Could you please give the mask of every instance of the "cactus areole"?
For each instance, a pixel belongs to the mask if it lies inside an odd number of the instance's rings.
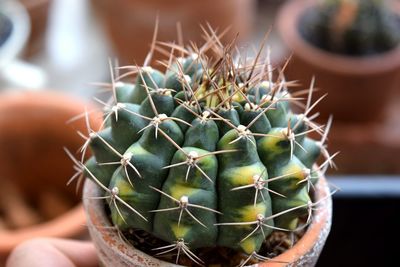
[[[109,209],[112,222],[121,233],[137,230],[144,231],[168,244],[152,248],[156,257],[175,252],[176,262],[183,256],[194,264],[203,265],[205,260],[194,252],[204,248],[224,247],[245,255],[242,266],[251,261],[267,259],[267,255],[260,255],[259,251],[265,241],[274,231],[293,232],[305,227],[312,218],[312,210],[319,204],[312,201],[313,185],[318,181],[318,172],[324,172],[332,163],[325,144],[330,121],[325,126],[313,122],[312,86],[309,91],[288,92],[288,87],[295,83],[284,80],[283,74],[274,70],[270,63],[269,49],[264,58],[261,51],[252,59],[243,57],[233,43],[223,47],[212,33],[203,48],[186,47],[162,43],[159,50],[178,52],[179,56],[173,54],[163,63],[167,69],[165,74],[150,66],[127,66],[128,75],[135,75],[135,82],[131,84],[122,82],[116,77],[109,86],[113,92],[113,98],[105,104],[104,127],[96,132],[88,126],[87,140],[82,148],[83,154],[89,146],[93,156],[84,164],[77,162],[84,174],[104,190],[104,200]],[[304,108],[304,113],[295,114],[291,109],[292,104]],[[321,153],[326,160],[317,168],[315,163]],[[312,132],[319,137],[317,141],[306,136]]]

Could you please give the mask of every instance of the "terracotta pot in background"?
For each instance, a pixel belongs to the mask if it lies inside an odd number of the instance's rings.
[[[306,88],[309,84],[308,82],[314,74],[316,78],[316,86],[321,89],[315,94],[315,98],[327,92],[329,95],[318,108],[323,118],[332,113],[336,121],[356,121],[361,122],[379,120],[385,115],[387,108],[387,103],[395,90],[400,88],[400,45],[394,49],[376,56],[360,57],[352,57],[330,53],[312,45],[303,38],[298,30],[299,20],[306,10],[315,7],[317,1],[309,0],[296,0],[287,2],[279,12],[277,23],[279,32],[286,47],[293,52],[293,57],[286,72],[288,79],[301,81]]]
[[[104,202],[88,197],[98,197],[104,195],[102,190],[91,180],[87,179],[84,188],[84,196],[83,203],[87,218],[88,228],[92,239],[96,247],[100,262],[105,266],[121,267],[136,266],[144,267],[149,266],[154,266],[177,267],[177,265],[160,260],[146,254],[121,240],[120,236],[110,227],[111,225],[105,213]],[[326,198],[315,212],[313,219],[304,236],[291,249],[276,257],[271,262],[261,263],[258,266],[268,267],[273,266],[286,266],[286,264],[275,262],[289,262],[296,266],[313,266],[315,265],[322,250],[330,230],[332,213],[332,201],[329,195],[329,188],[324,177],[321,177],[316,187],[315,201]]]
[[[28,44],[25,50],[25,56],[29,57],[35,54],[43,48],[45,40],[45,36],[47,29],[48,16],[50,7],[52,0],[19,0],[24,5],[28,12],[30,17],[31,23],[31,31],[29,39]]]
[[[146,1],[134,0],[92,0],[92,3],[103,21],[106,30],[116,53],[120,60],[121,64],[143,64],[145,58],[149,50],[154,30],[157,13],[158,11],[160,17],[158,40],[171,42],[177,40],[177,31],[176,25],[178,21],[182,25],[184,41],[187,45],[189,40],[196,42],[200,45],[204,42],[199,24],[206,25],[206,21],[210,23],[214,29],[218,28],[220,32],[229,26],[233,26],[231,30],[224,40],[232,40],[237,33],[240,32],[239,39],[244,40],[251,31],[253,21],[255,18],[255,0],[207,0],[197,1],[175,0],[170,1],[158,0],[150,0]]]
[[[332,130],[329,139],[329,147],[331,151],[338,151],[342,152],[334,159],[339,169],[334,171],[337,174],[400,174],[400,162],[398,156],[400,153],[400,106],[395,99],[389,105],[388,116],[383,120],[379,122],[369,123],[348,123],[334,122]]]
[[[85,104],[67,96],[51,92],[11,92],[2,94],[0,98],[0,193],[0,219],[4,220],[10,217],[2,217],[7,210],[15,208],[14,216],[21,216],[25,215],[34,221],[39,212],[29,205],[42,202],[44,210],[41,214],[53,219],[33,225],[14,229],[0,228],[0,263],[15,246],[25,240],[36,237],[76,237],[86,233],[84,212],[80,203],[80,196],[75,193],[75,184],[66,187],[67,180],[73,175],[72,163],[63,150],[64,146],[74,152],[82,145],[82,139],[76,133],[77,129],[85,132],[86,126],[82,120],[67,124],[67,120],[83,112]],[[101,122],[98,117],[90,119],[94,129],[99,127]],[[25,199],[25,206],[21,205],[22,199],[15,196],[10,190],[19,192]],[[27,223],[25,218],[19,218],[20,224]],[[13,194],[7,197],[3,191],[9,188],[6,193]],[[63,214],[55,213],[58,209],[62,209]],[[61,195],[64,202],[57,202]],[[62,207],[62,203],[68,203]]]

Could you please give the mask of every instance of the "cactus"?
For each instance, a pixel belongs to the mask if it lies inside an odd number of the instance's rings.
[[[317,116],[310,114],[317,103],[311,105],[313,82],[309,90],[306,105],[299,102],[307,92],[301,91],[290,94],[287,88],[295,83],[285,80],[281,71],[275,80],[268,49],[266,58],[261,59],[262,47],[253,60],[244,58],[234,51],[233,43],[224,47],[213,32],[204,46],[200,48],[163,44],[181,52],[185,56],[176,58],[172,52],[169,60],[163,63],[167,68],[165,74],[148,66],[127,66],[130,74],[136,75],[135,84],[112,81],[113,99],[105,104],[104,128],[97,132],[89,128],[88,136],[80,134],[87,139],[82,148],[83,155],[89,146],[93,155],[84,165],[75,160],[86,176],[98,184],[105,192],[111,220],[118,230],[125,233],[133,229],[139,229],[170,244],[153,249],[158,257],[172,251],[177,251],[176,263],[183,254],[196,264],[202,265],[205,261],[193,252],[202,248],[225,247],[246,255],[243,265],[252,260],[266,260],[265,256],[258,254],[263,243],[273,231],[294,232],[309,222],[315,205],[312,201],[313,186],[318,180],[319,172],[323,172],[333,163],[325,144],[330,124],[320,126],[311,120]],[[304,113],[296,114],[291,110],[291,103],[306,107]],[[320,141],[313,140],[306,135],[312,132],[322,137]],[[318,168],[315,164],[321,153],[326,159]],[[214,54],[213,58],[207,56],[211,50]]]
[[[309,41],[315,45],[329,51],[346,54],[355,55],[368,55],[383,52],[391,49],[398,45],[400,41],[400,19],[399,15],[392,12],[389,6],[390,1],[384,0],[323,0],[318,7],[308,11],[303,17],[302,21],[299,25],[301,34]]]

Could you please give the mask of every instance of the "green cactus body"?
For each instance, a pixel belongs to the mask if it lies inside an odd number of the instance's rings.
[[[268,236],[271,233],[271,229],[262,225],[255,233],[249,236],[257,226],[257,222],[260,218],[265,218],[272,215],[272,209],[269,193],[265,190],[261,190],[256,195],[256,190],[254,186],[240,190],[238,189],[241,187],[255,184],[255,181],[265,181],[268,177],[268,173],[258,156],[256,148],[254,145],[255,141],[253,137],[249,137],[250,140],[244,137],[232,144],[229,144],[239,137],[236,130],[231,130],[222,137],[218,144],[219,150],[234,149],[240,150],[241,154],[223,154],[219,156],[220,168],[220,175],[218,181],[219,206],[222,213],[219,217],[220,227],[220,232],[218,242],[219,245],[241,250],[249,254],[258,251],[264,239],[264,235]],[[273,227],[273,220],[264,222]],[[239,225],[242,223],[248,223],[250,222],[256,222],[250,225]],[[224,225],[224,223],[232,223],[232,225]]]
[[[192,54],[191,56],[184,58],[178,58],[178,62],[173,64],[170,68],[166,75],[165,88],[175,89],[175,93],[183,91],[185,87],[189,86],[193,86],[202,76],[202,66],[197,60],[198,57],[197,54]],[[180,67],[183,72],[181,76],[180,72]]]
[[[317,161],[318,158],[321,153],[321,147],[318,142],[310,138],[306,137],[302,143],[302,148],[303,146],[304,150],[300,148],[296,148],[295,153],[296,156],[306,167],[311,169],[313,164]]]
[[[103,166],[98,164],[95,157],[93,155],[85,164],[86,167],[88,171],[85,171],[84,174],[87,178],[88,177],[92,178],[89,173],[89,172],[93,174],[99,181],[101,184],[105,185],[109,184],[110,180],[110,179],[115,171],[116,168],[113,166],[107,166],[103,165]]]
[[[135,86],[132,84],[120,82],[119,82],[115,84],[115,86],[116,98],[118,103],[134,103],[135,101],[134,94],[133,96]]]
[[[272,127],[283,127],[287,126],[287,107],[283,102],[276,100],[272,99],[270,95],[265,95],[263,99],[262,100],[262,107],[269,107],[269,111],[266,111],[266,115]]]
[[[219,131],[217,126],[215,122],[211,120],[203,119],[196,118],[192,123],[192,127],[190,127],[186,133],[184,146],[193,146],[204,149],[208,151],[215,151],[216,146],[219,136]]]
[[[269,183],[270,189],[284,196],[274,194],[271,196],[273,205],[273,211],[275,215],[283,211],[299,207],[292,212],[278,216],[275,220],[276,227],[293,230],[296,228],[298,218],[308,213],[307,206],[308,202],[311,201],[307,188],[307,183],[303,181],[309,174],[309,170],[294,156],[288,163],[284,164],[277,162],[275,164],[271,164],[269,169],[271,177],[283,177],[283,178]]]
[[[205,247],[211,247],[215,244],[218,235],[217,222],[217,216],[215,210],[217,210],[217,196],[215,184],[217,176],[218,164],[216,157],[212,155],[204,157],[197,161],[198,165],[207,176],[207,178],[197,169],[186,164],[171,169],[168,177],[161,190],[175,199],[175,201],[163,194],[155,217],[154,230],[155,234],[165,240],[172,242],[181,239],[185,240],[192,248]],[[190,155],[201,156],[206,155],[209,151],[193,147],[184,147],[183,150]],[[174,164],[185,161],[188,157],[181,151],[177,151],[171,164]],[[176,208],[176,210],[166,212],[162,212],[163,210]]]
[[[302,181],[307,178],[307,173],[311,171],[299,161],[295,155],[290,156],[290,143],[286,136],[287,128],[274,128],[269,132],[270,136],[262,137],[258,142],[258,151],[263,162],[268,169],[271,177],[282,177],[276,181],[272,181],[268,184],[274,192],[279,193],[271,195],[274,214],[299,206],[306,205],[310,200],[307,189],[307,183]],[[307,213],[307,206],[302,207],[289,213],[278,216],[275,220],[277,227],[293,230],[297,224],[298,217]]]
[[[145,68],[141,68],[141,75],[138,76],[132,93],[130,99],[134,101],[131,103],[139,104],[145,99],[147,98],[147,90],[152,89],[163,88],[164,82],[164,75],[160,72],[150,67],[143,67]]]
[[[196,111],[195,107],[188,102],[182,102],[173,112],[171,116],[182,120],[186,122],[187,123],[180,122],[178,121],[177,123],[180,127],[183,132],[186,132],[190,124],[195,118]]]
[[[289,162],[290,156],[290,143],[286,136],[287,128],[272,128],[268,133],[268,134],[257,141],[258,152],[263,163],[268,167],[272,165],[276,162],[281,162],[281,164]]]
[[[265,114],[262,114],[264,110],[258,109],[257,105],[255,108],[249,106],[251,105],[247,104],[245,106],[245,111],[241,112],[241,122],[243,125],[247,125],[252,124],[249,128],[249,130],[253,133],[258,133],[263,134],[267,133],[271,130],[271,126],[270,122]],[[255,136],[256,140],[257,140],[262,137],[260,136]]]
[[[270,93],[271,91],[270,83],[268,81],[264,81],[261,83],[256,87],[251,88],[248,92],[249,95],[252,95],[256,97],[257,101],[256,103],[259,103],[262,98]]]
[[[140,135],[139,131],[146,126],[148,122],[139,117],[132,114],[133,113],[140,113],[140,106],[136,104],[131,104],[128,103],[124,104],[120,104],[121,108],[117,111],[115,116],[110,117],[111,122],[110,124],[112,129],[111,133],[113,140],[118,140],[122,147],[126,148],[130,146],[134,142],[139,139]]]
[[[155,107],[157,110],[158,114],[165,114],[169,117],[171,115],[175,108],[175,102],[171,95],[171,94],[168,90],[164,90],[160,89],[150,93],[151,99],[151,100],[147,96],[144,100],[140,106],[139,113],[142,115],[152,118],[156,115],[153,109]],[[154,106],[150,105],[152,100],[154,102]]]
[[[194,262],[201,262],[189,250],[219,246],[226,247],[251,256],[259,252],[266,238],[275,230],[291,231],[297,229],[299,220],[304,220],[310,212],[310,186],[318,180],[314,165],[320,154],[327,154],[323,144],[306,137],[309,130],[322,131],[304,115],[293,114],[289,106],[290,97],[283,82],[278,83],[267,82],[261,79],[250,79],[249,71],[233,70],[232,62],[225,60],[199,62],[203,55],[179,59],[164,74],[149,67],[142,67],[135,84],[116,83],[114,106],[107,106],[105,128],[97,133],[91,132],[87,142],[94,155],[84,165],[85,175],[104,186],[113,224],[122,232],[139,229],[169,243],[171,249],[182,249]],[[181,77],[189,76],[191,90],[183,89]],[[247,86],[242,83],[247,80],[252,81]]]
[[[179,64],[182,68],[183,73],[190,76],[196,75],[199,71],[202,71],[202,65],[200,61],[197,59],[199,59],[197,54],[195,53],[190,53],[192,54],[186,57],[181,57],[177,59],[177,62],[173,63],[170,67],[170,71],[169,69],[168,73],[180,73],[180,71],[178,65]]]
[[[292,130],[293,128],[293,132],[295,135],[295,140],[299,143],[301,144],[306,136],[306,134],[302,134],[302,133],[306,133],[309,129],[309,128],[303,118],[303,114],[290,114],[289,117],[291,125]]]
[[[178,75],[179,74],[173,73],[172,73],[168,75],[166,79],[165,86],[167,88],[173,89],[177,92],[179,92],[183,91],[185,87],[190,86],[194,83],[192,83],[192,78],[188,75],[185,74],[181,79]]]
[[[236,109],[232,107],[233,108],[221,109],[218,113],[218,115],[227,120],[235,126],[236,126],[240,125],[240,121],[239,114]],[[219,132],[221,137],[225,134],[232,129],[230,125],[227,124],[222,121],[217,121],[218,127],[220,130]]]
[[[152,231],[153,214],[149,213],[149,211],[156,209],[160,198],[159,193],[153,190],[152,187],[160,189],[168,173],[163,167],[169,163],[176,149],[171,143],[167,141],[163,135],[155,137],[156,132],[154,128],[148,128],[137,142],[128,148],[125,154],[132,165],[127,165],[119,167],[115,172],[111,180],[110,189],[115,187],[119,188],[119,196],[127,203],[145,217],[147,221],[137,215],[132,215],[130,209],[124,206],[119,207],[119,212],[114,204],[110,206],[112,214],[113,223],[120,229],[124,229],[133,225],[140,229],[148,231]],[[178,144],[183,143],[183,135],[178,125],[174,122],[170,120],[165,120],[158,126],[160,131],[164,131]],[[159,147],[165,148],[160,151]],[[128,216],[123,216],[127,214],[131,214]],[[133,169],[133,165],[137,170]],[[122,216],[118,213],[121,212]]]
[[[126,147],[124,147],[113,139],[112,129],[113,128],[109,127],[95,134],[90,137],[90,147],[98,163],[104,163],[114,161],[118,161],[119,158],[115,151],[122,153],[125,151]]]

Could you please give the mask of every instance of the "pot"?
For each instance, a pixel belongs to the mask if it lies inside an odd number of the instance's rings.
[[[110,227],[112,226],[106,215],[103,202],[90,197],[99,197],[104,195],[102,190],[92,181],[87,179],[85,183],[83,197],[83,203],[86,214],[88,227],[90,235],[97,249],[99,259],[102,266],[111,266],[115,267],[128,266],[135,266],[140,267],[151,266],[176,267],[180,266],[160,260],[148,255],[129,244],[121,240],[121,237]],[[321,176],[316,186],[315,202],[316,201],[326,198],[315,212],[312,221],[303,237],[289,250],[274,258],[269,262],[261,263],[256,265],[261,267],[280,266],[288,266],[285,264],[276,262],[287,262],[291,266],[313,266],[315,265],[322,250],[330,230],[332,213],[332,201],[326,179]]]
[[[286,73],[288,79],[293,80],[308,81],[314,74],[316,78],[316,87],[321,89],[313,97],[318,97],[327,92],[329,95],[318,108],[321,114],[321,118],[326,119],[330,113],[334,115],[336,121],[349,121],[356,122],[377,121],[385,116],[387,103],[395,91],[400,85],[400,45],[389,51],[375,55],[362,57],[353,57],[331,53],[314,46],[307,41],[301,36],[298,28],[300,19],[306,11],[316,6],[318,2],[311,0],[298,0],[287,2],[279,12],[277,20],[277,28],[285,46],[292,52],[293,56]]]
[[[39,223],[21,228],[9,229],[0,227],[0,264],[13,248],[23,241],[37,237],[54,237],[69,238],[82,236],[86,232],[84,212],[80,203],[80,196],[76,193],[74,184],[67,187],[66,183],[73,174],[72,163],[62,148],[66,147],[72,151],[76,151],[82,143],[82,139],[76,134],[76,129],[86,133],[84,120],[76,121],[70,124],[65,124],[68,120],[84,111],[85,103],[58,93],[48,92],[18,92],[1,93],[0,102],[0,175],[1,193],[7,185],[13,184],[12,191],[17,191],[25,200],[24,206],[21,205],[23,199],[14,197],[13,193],[7,191],[11,196],[6,199],[3,191],[0,200],[0,206],[6,211],[5,204],[9,208],[15,207],[14,215],[30,212],[26,217],[37,218],[39,204],[33,207],[46,196],[43,208],[47,210],[50,219],[47,221],[42,219]],[[57,201],[61,195],[65,205],[62,214],[53,212],[61,208]],[[90,120],[93,127],[99,127],[101,123],[100,117],[92,117]],[[23,218],[21,223],[28,223]],[[44,216],[40,218],[48,218]]]
[[[328,145],[331,151],[340,151],[341,153],[335,158],[335,162],[339,168],[333,172],[336,174],[352,174],[356,175],[365,174],[385,175],[392,174],[400,174],[400,166],[398,158],[393,156],[400,154],[400,106],[398,103],[399,96],[393,98],[388,105],[388,112],[386,118],[378,122],[358,123],[334,122],[329,138]]]
[[[252,28],[252,23],[255,18],[255,8],[256,2],[253,0],[233,0],[229,1],[221,0],[208,0],[196,1],[174,0],[170,1],[156,0],[143,1],[137,0],[93,0],[92,2],[103,23],[111,41],[113,47],[122,65],[132,64],[136,63],[141,65],[150,49],[150,44],[152,40],[157,14],[159,14],[159,22],[158,41],[162,41],[171,42],[177,39],[177,22],[180,22],[182,26],[183,38],[186,45],[190,40],[200,45],[204,42],[200,25],[201,24],[207,28],[206,22],[209,22],[214,29],[218,28],[220,33],[229,26],[233,26],[224,40],[230,41],[235,37],[236,33],[240,33],[239,37],[242,41],[248,36]]]

